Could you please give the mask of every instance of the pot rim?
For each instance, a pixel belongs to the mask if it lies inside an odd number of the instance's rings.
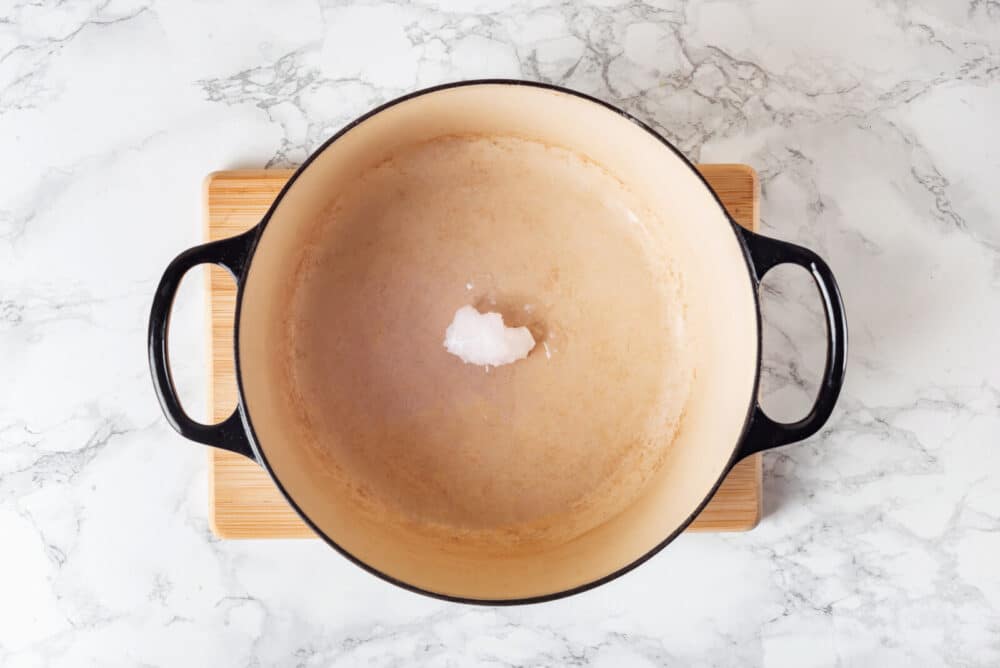
[[[616,106],[593,96],[555,84],[518,79],[486,78],[447,83],[424,88],[389,100],[351,121],[314,150],[289,178],[259,223],[246,233],[253,236],[242,271],[238,277],[233,343],[239,414],[255,457],[285,499],[301,519],[329,546],[353,563],[378,578],[409,591],[449,602],[489,606],[508,606],[548,602],[588,591],[623,576],[652,558],[680,535],[695,519],[711,500],[732,468],[740,459],[741,447],[747,436],[755,410],[760,378],[761,346],[761,321],[759,296],[755,283],[754,265],[742,229],[733,219],[712,187],[691,161],[675,146],[649,125]],[[574,96],[599,105],[639,127],[679,158],[709,192],[727,221],[740,247],[753,299],[756,324],[756,361],[751,395],[739,436],[735,441],[729,458],[720,475],[691,514],[663,540],[633,561],[605,576],[572,588],[537,596],[508,599],[481,599],[438,593],[403,581],[366,563],[345,549],[319,528],[298,505],[274,472],[259,441],[245,402],[239,350],[241,313],[245,285],[256,249],[270,220],[286,193],[312,162],[344,135],[377,114],[406,101],[449,89],[484,85],[501,85],[537,88]]]

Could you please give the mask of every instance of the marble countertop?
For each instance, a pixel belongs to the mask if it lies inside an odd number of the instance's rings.
[[[417,2],[181,2],[122,0],[41,3],[15,0],[0,11],[0,555],[0,666],[163,665],[503,665],[852,666],[997,665],[1000,661],[1000,171],[1000,7],[995,0],[797,2],[793,0],[523,2],[432,0]],[[481,76],[520,77],[563,84],[617,103],[653,125],[696,161],[750,163],[760,172],[764,232],[818,249],[838,274],[852,329],[848,379],[838,411],[819,436],[765,455],[765,519],[749,534],[685,535],[637,571],[588,593],[549,604],[510,608],[465,607],[410,594],[369,576],[316,541],[218,541],[206,522],[206,450],[178,437],[165,423],[153,394],[146,363],[145,328],[153,288],[170,258],[201,239],[201,178],[214,169],[295,165],[332,132],[381,101],[438,82]],[[823,352],[819,304],[804,272],[781,267],[765,281],[765,405],[779,418],[803,413],[814,390]],[[202,276],[188,277],[175,310],[172,344],[176,377],[191,407],[204,405],[205,365]]]

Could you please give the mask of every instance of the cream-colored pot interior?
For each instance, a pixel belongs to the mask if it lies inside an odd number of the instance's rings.
[[[243,397],[260,450],[285,493],[323,534],[355,558],[395,580],[439,595],[488,600],[533,599],[583,586],[622,570],[674,534],[704,502],[733,456],[752,398],[757,360],[757,317],[752,283],[738,240],[716,199],[686,163],[645,129],[594,101],[545,88],[504,84],[478,84],[443,89],[404,100],[368,118],[331,143],[299,176],[275,209],[253,256],[241,298],[238,354]],[[531,328],[539,344],[526,360],[491,370],[464,364],[442,347],[445,328],[456,308],[470,302]],[[614,237],[614,228],[588,228],[604,184],[616,184],[637,231]],[[449,151],[477,138],[493,160],[480,171],[474,156],[448,161]],[[476,186],[479,172],[527,183],[517,194]],[[402,182],[385,178],[408,155],[422,156]],[[554,166],[524,181],[528,153]],[[581,178],[558,181],[557,170]]]

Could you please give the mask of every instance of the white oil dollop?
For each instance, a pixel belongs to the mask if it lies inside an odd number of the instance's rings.
[[[535,340],[527,327],[505,327],[502,314],[494,312],[480,313],[475,307],[466,305],[458,309],[445,333],[444,347],[465,362],[486,367],[500,366],[524,359],[535,346]]]

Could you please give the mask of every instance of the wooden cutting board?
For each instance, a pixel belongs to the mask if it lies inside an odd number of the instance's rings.
[[[209,447],[209,517],[213,531],[221,538],[297,538],[314,537],[313,533],[294,513],[260,467],[244,457]],[[289,170],[237,170],[212,173],[206,178],[204,189],[206,238],[214,240],[235,235],[257,224],[293,171]],[[209,412],[217,422],[228,417],[236,404],[237,394],[234,373],[232,332],[236,293],[234,281],[223,269],[212,267],[208,278],[210,343],[209,350]],[[743,531],[751,529],[759,522],[762,509],[762,466],[759,454],[746,459],[734,468],[709,504],[690,527],[689,531]],[[758,228],[758,189],[755,171],[746,165],[700,165],[699,169],[722,199],[730,213],[738,223],[753,230]]]

